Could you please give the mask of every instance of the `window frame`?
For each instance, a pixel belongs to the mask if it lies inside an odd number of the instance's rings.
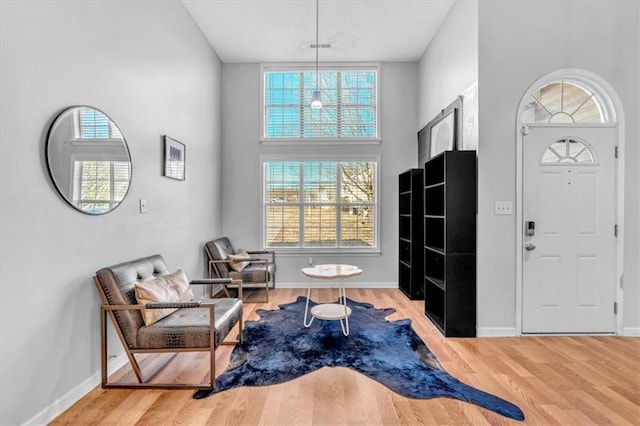
[[[543,167],[558,167],[562,166],[581,167],[592,167],[600,165],[596,151],[588,142],[579,138],[571,136],[566,136],[548,144],[540,157],[539,165]],[[560,156],[560,153],[552,147],[555,143],[562,142],[566,144],[574,141],[582,145],[582,149],[576,155],[568,155],[569,153],[565,151],[565,155]],[[582,151],[587,151],[591,157],[591,161],[580,162],[575,160]],[[549,161],[545,161],[544,157],[549,150],[557,156],[557,161],[553,162]],[[564,159],[570,159],[575,161],[561,161]]]
[[[265,73],[270,72],[277,72],[296,71],[300,72],[309,71],[315,71],[315,63],[261,63],[260,68],[260,126],[259,143],[267,145],[333,145],[337,144],[342,145],[347,145],[351,144],[355,145],[378,144],[382,143],[381,134],[380,109],[381,102],[380,97],[381,68],[379,62],[360,62],[358,63],[323,63],[319,65],[319,71],[375,71],[376,75],[376,106],[375,110],[376,128],[376,136],[369,138],[305,138],[301,137],[283,138],[266,138],[265,106],[266,98]]]
[[[124,201],[128,191],[123,194],[122,199],[118,200],[115,198],[116,192],[116,183],[125,180],[121,179],[116,179],[117,175],[117,164],[127,164],[126,170],[127,170],[126,178],[127,183],[131,181],[131,163],[126,161],[109,159],[95,158],[78,158],[74,156],[72,162],[71,194],[73,203],[78,209],[85,213],[92,214],[101,214],[111,211]],[[82,190],[84,183],[83,174],[83,169],[89,163],[108,163],[109,167],[109,199],[96,199],[86,200],[82,198]],[[105,211],[88,210],[82,206],[88,204],[108,204],[109,208]]]
[[[265,250],[270,250],[278,253],[307,255],[312,254],[359,254],[368,255],[381,253],[380,244],[380,181],[381,159],[380,155],[367,154],[327,155],[279,154],[266,154],[260,156],[261,201],[261,247]],[[374,198],[373,206],[374,210],[373,229],[373,245],[369,247],[323,247],[319,246],[309,247],[298,246],[294,247],[272,247],[267,245],[267,219],[265,206],[269,204],[266,200],[266,182],[265,163],[270,162],[310,162],[308,161],[329,162],[345,162],[358,161],[375,163]],[[336,241],[339,237],[341,227],[340,218],[341,212],[337,212],[336,219]],[[338,211],[341,204],[339,196],[334,203]],[[301,239],[302,239],[304,225],[300,222]],[[297,204],[304,205],[300,200]]]
[[[600,95],[601,90],[595,88],[590,84],[579,79],[573,78],[558,78],[540,85],[527,96],[528,104],[537,105],[546,111],[549,116],[547,120],[543,121],[530,120],[527,118],[528,106],[523,107],[520,112],[520,119],[523,124],[536,125],[562,125],[569,126],[602,125],[612,123],[613,119],[610,112],[611,108],[607,104],[606,100]],[[554,84],[560,84],[561,92],[560,104],[561,106],[559,111],[552,112],[537,98],[533,95],[543,89]],[[577,109],[570,114],[564,110],[564,83],[577,87],[587,96]],[[589,121],[575,121],[574,116],[588,100],[592,100],[598,111],[601,121],[597,122]],[[572,118],[572,122],[552,122],[553,117],[560,114],[565,114]]]

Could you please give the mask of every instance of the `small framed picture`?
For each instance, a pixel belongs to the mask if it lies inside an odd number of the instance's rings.
[[[186,148],[184,144],[164,134],[163,139],[163,176],[179,180],[185,180]]]

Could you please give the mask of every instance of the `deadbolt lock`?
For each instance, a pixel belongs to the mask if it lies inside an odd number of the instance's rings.
[[[529,221],[525,222],[525,236],[535,236],[535,222],[533,221]]]

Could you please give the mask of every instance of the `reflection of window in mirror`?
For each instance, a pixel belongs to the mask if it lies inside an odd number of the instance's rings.
[[[106,115],[95,109],[82,108],[75,111],[74,123],[75,125],[75,135],[76,139],[122,139],[123,137],[118,128]]]
[[[125,161],[108,161],[99,159],[112,150],[103,145],[92,148],[92,159],[74,160],[72,196],[73,203],[82,211],[94,214],[105,213],[116,207],[123,199],[127,192],[130,176],[130,163]],[[76,139],[88,139],[96,141],[100,140],[110,143],[109,141],[117,141],[117,151],[120,151],[120,142],[123,136],[117,126],[104,114],[100,110],[83,108],[75,111],[74,118],[74,131]],[[119,156],[115,151],[110,156]]]
[[[58,115],[48,132],[46,152],[48,169],[53,182],[60,195],[72,206],[83,213],[94,214],[107,213],[119,205],[124,199],[128,190],[132,173],[131,158],[124,136],[115,123],[105,113],[95,108],[81,105],[67,108]]]
[[[72,198],[73,204],[83,211],[94,214],[107,212],[116,207],[124,198],[127,192],[130,179],[131,168],[129,162],[119,161],[92,161],[74,161]]]

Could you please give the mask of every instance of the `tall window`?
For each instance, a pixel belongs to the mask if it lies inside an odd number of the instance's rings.
[[[264,222],[265,246],[271,248],[313,248],[354,249],[375,250],[377,246],[377,236],[376,215],[378,211],[376,194],[377,180],[377,161],[264,161]]]
[[[350,140],[378,138],[377,101],[377,70],[372,68],[351,70],[320,70],[319,75],[319,88],[323,105],[323,109],[312,109],[310,105],[316,85],[316,70],[264,70],[263,138],[267,140],[280,139],[337,139]]]

